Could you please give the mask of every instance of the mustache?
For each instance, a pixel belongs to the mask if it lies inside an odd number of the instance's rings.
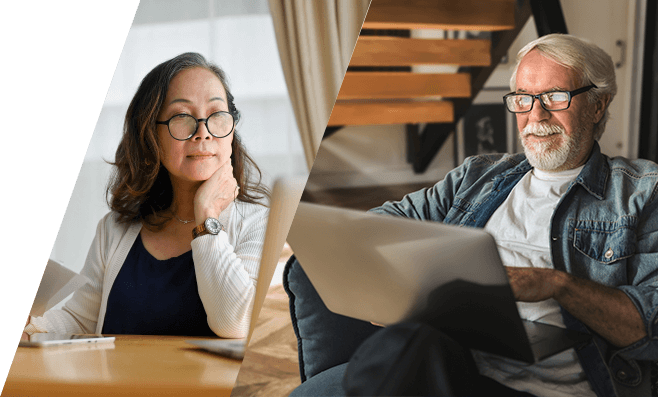
[[[563,127],[556,125],[543,123],[535,124],[528,124],[523,130],[521,134],[524,137],[528,135],[542,136],[546,136],[554,134],[563,134],[565,131]]]

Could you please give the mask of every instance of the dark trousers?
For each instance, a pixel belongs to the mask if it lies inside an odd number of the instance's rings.
[[[480,375],[470,352],[445,334],[430,326],[418,323],[402,323],[380,329],[361,344],[348,363],[327,370],[309,379],[293,392],[290,396],[313,395],[376,396],[531,396],[533,395],[511,389],[489,378]]]

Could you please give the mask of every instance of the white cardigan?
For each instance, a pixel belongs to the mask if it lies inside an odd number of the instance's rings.
[[[218,336],[228,338],[241,338],[247,335],[267,221],[268,209],[263,206],[241,202],[233,202],[220,215],[219,219],[226,230],[216,235],[204,235],[193,240],[191,244],[199,295],[206,313],[209,326]],[[41,317],[32,317],[25,331],[75,333],[101,333],[103,326],[108,297],[114,282],[142,226],[140,222],[119,225],[116,220],[116,213],[111,212],[100,220],[81,274],[91,281],[77,290],[61,310],[50,310]]]

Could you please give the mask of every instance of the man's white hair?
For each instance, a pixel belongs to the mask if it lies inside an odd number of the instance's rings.
[[[589,41],[565,34],[550,34],[539,38],[529,43],[520,50],[517,55],[517,62],[510,80],[510,86],[515,92],[517,71],[521,61],[531,50],[536,49],[544,56],[567,68],[574,70],[581,78],[580,84],[578,88],[592,84],[597,86],[586,93],[590,103],[594,103],[605,95],[611,95],[604,114],[600,121],[594,125],[594,139],[599,140],[603,133],[609,116],[609,105],[617,92],[617,88],[613,60],[604,50]]]

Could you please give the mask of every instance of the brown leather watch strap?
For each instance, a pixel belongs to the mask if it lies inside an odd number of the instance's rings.
[[[200,223],[202,224],[196,226],[193,230],[192,232],[193,234],[193,239],[194,239],[200,236],[211,233],[206,229],[205,224],[206,223]]]

